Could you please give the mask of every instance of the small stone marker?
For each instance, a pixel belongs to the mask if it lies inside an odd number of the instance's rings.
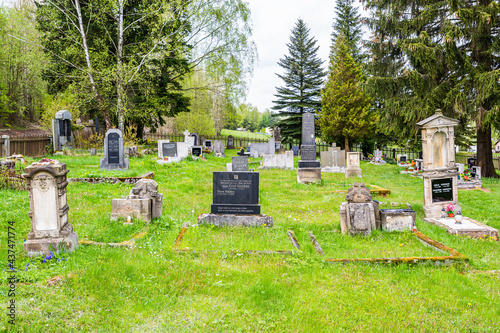
[[[90,153],[92,156],[97,154],[97,149],[95,148],[91,148],[90,151]]]
[[[142,179],[136,183],[127,198],[117,199],[112,199],[112,212],[110,218],[111,220],[115,220],[121,217],[126,218],[130,216],[131,217],[143,219],[144,221],[149,222],[153,219],[161,217],[162,213],[163,194],[158,192],[158,185],[154,180],[148,179]]]
[[[378,204],[375,204],[372,200],[372,196],[369,189],[365,185],[364,183],[354,183],[354,186],[349,189],[346,198],[347,202],[341,203],[340,208],[341,230],[343,234],[349,233],[350,234],[359,234],[370,235],[372,230],[376,230],[376,216],[379,213],[374,210],[378,209]]]
[[[63,247],[72,252],[78,245],[78,235],[73,231],[73,227],[68,221],[68,217],[67,192],[66,187],[68,183],[66,176],[69,171],[66,168],[66,163],[61,163],[55,160],[43,159],[39,162],[33,163],[25,169],[23,176],[26,179],[29,190],[30,205],[31,231],[28,233],[26,242],[24,242],[23,248],[30,255],[36,255],[40,253],[49,254],[50,250],[54,249],[58,251]]]
[[[407,230],[412,231],[413,227],[416,223],[416,212],[411,209],[380,209],[381,227],[383,231],[390,231],[388,232],[397,231],[403,231]]]
[[[129,169],[129,162],[128,158],[124,158],[124,154],[123,137],[122,132],[118,129],[111,129],[106,132],[104,143],[104,152],[105,156],[100,162],[100,168],[103,169],[113,170],[118,169]]]
[[[243,171],[248,172],[249,168],[248,165],[248,156],[235,156],[233,157],[232,158],[232,170],[230,171]]]

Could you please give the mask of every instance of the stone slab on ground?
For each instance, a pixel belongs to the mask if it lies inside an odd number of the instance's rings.
[[[233,227],[233,226],[242,227],[273,227],[273,218],[262,214],[256,215],[241,215],[219,214],[201,214],[198,218],[198,224],[209,224],[214,225],[220,227],[228,226]]]
[[[461,224],[457,224],[454,218],[425,218],[424,221],[434,224],[446,229],[448,233],[452,234],[463,235],[469,236],[473,238],[493,237],[497,237],[498,241],[499,234],[498,230],[467,217],[464,216]]]
[[[468,181],[462,180],[461,179],[457,181],[457,188],[460,189],[481,189],[482,185],[482,180],[472,180]]]

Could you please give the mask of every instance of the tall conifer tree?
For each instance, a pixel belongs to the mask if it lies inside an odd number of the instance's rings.
[[[388,0],[371,0],[364,3],[373,12],[369,24],[374,33],[370,48],[373,55],[372,62],[373,76],[370,80],[370,85],[377,96],[384,126],[402,139],[416,138],[417,131],[415,123],[433,114],[436,108],[441,108],[449,116],[460,119],[464,129],[468,122],[475,121],[476,127],[478,154],[478,162],[484,177],[497,177],[492,161],[491,130],[492,126],[500,126],[500,38],[500,3],[485,0],[473,1],[459,1],[433,0],[424,2],[414,1],[395,2]]]
[[[309,30],[303,20],[299,19],[292,31],[289,44],[287,44],[289,51],[289,55],[285,55],[278,63],[285,71],[284,75],[277,74],[285,83],[285,87],[276,87],[277,91],[273,109],[280,112],[275,116],[280,120],[274,125],[280,127],[284,143],[300,143],[302,130],[302,114],[305,112],[314,112],[321,108],[321,88],[325,74],[324,69],[321,67],[323,62],[317,56],[317,51],[320,46],[316,46],[316,41],[313,37],[309,37]]]
[[[362,15],[358,14],[358,9],[353,4],[355,0],[336,0],[335,11],[336,18],[333,24],[332,41],[332,45],[335,43],[339,35],[342,33],[354,59],[359,63],[363,59],[359,45],[362,35],[362,26],[360,20]]]
[[[370,112],[370,98],[363,90],[362,85],[362,73],[360,68],[351,55],[347,39],[340,33],[332,50],[330,65],[330,72],[328,80],[322,93],[322,112],[318,123],[322,133],[322,137],[329,142],[337,141],[343,138],[345,151],[349,151],[349,143],[354,140],[361,139],[372,133],[377,116]]]

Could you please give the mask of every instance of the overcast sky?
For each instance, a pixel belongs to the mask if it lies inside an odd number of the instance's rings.
[[[284,74],[283,69],[276,63],[289,52],[287,47],[292,29],[299,18],[303,19],[310,29],[310,36],[315,38],[319,47],[318,57],[326,62],[322,65],[327,69],[329,49],[331,44],[332,25],[334,17],[335,0],[248,0],[252,14],[253,30],[253,39],[257,47],[259,58],[252,77],[248,85],[247,102],[257,107],[261,113],[267,108],[271,108],[276,91],[275,86],[283,86],[283,81],[278,78],[275,73]]]

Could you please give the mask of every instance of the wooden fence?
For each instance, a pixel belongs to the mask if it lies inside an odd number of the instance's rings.
[[[30,157],[39,157],[43,156],[48,152],[47,148],[51,142],[51,137],[48,135],[43,135],[37,134],[35,135],[11,136],[9,140],[10,140],[10,155],[19,154]],[[5,157],[4,141],[0,139],[0,157]]]
[[[148,139],[152,141],[165,140],[169,140],[173,142],[184,142],[185,138],[183,134],[164,134],[150,133],[146,133],[145,136]],[[239,148],[240,147],[247,147],[249,143],[264,143],[270,140],[262,139],[244,138],[234,137],[234,146]],[[207,140],[213,140],[211,141],[219,140],[223,141],[226,146],[228,142],[228,136],[204,136],[200,135],[200,138],[203,137]]]

